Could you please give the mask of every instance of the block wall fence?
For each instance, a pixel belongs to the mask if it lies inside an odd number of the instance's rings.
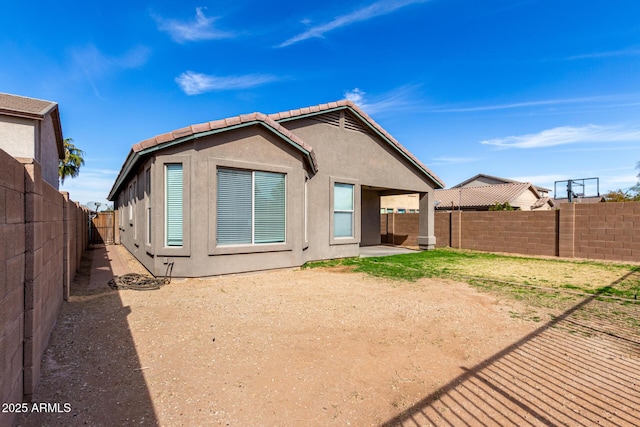
[[[68,193],[59,192],[43,180],[40,163],[32,159],[14,158],[0,149],[0,403],[18,403],[30,400],[40,377],[40,363],[63,302],[69,296],[70,284],[78,268],[88,241],[88,211],[69,199]],[[0,412],[0,424],[9,426],[15,423],[15,414]]]
[[[437,247],[450,247],[483,251],[604,260],[640,262],[640,202],[625,202],[627,203],[563,204],[558,210],[542,211],[522,211],[472,212],[468,211],[436,212],[434,224]],[[382,242],[408,246],[417,246],[417,234],[418,214],[381,214],[381,228]]]

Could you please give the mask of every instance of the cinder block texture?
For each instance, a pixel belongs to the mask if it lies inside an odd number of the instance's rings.
[[[559,210],[543,211],[457,212],[436,212],[434,222],[437,247],[458,247],[482,251],[609,260],[622,261],[640,261],[640,202],[577,204],[562,205]],[[417,225],[417,219],[408,214],[382,214],[381,219],[381,231],[383,242],[399,244],[411,244],[412,233]]]
[[[29,399],[39,380],[41,360],[62,305],[65,277],[75,273],[88,242],[87,211],[75,203],[68,201],[55,188],[43,181],[40,165],[32,159],[13,159],[0,149],[0,308],[0,402],[20,402],[24,399]],[[0,413],[0,425],[14,425],[15,414]],[[69,206],[67,215],[63,211],[65,203]],[[74,254],[65,258],[65,253]]]

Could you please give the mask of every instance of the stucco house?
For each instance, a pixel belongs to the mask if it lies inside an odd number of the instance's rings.
[[[495,185],[517,183],[521,183],[523,182],[510,179],[484,174],[478,174],[450,188],[464,188],[480,186]],[[539,186],[534,186],[537,191],[542,198],[547,197],[551,190],[547,188]]]
[[[438,189],[435,194],[436,204],[436,210],[449,210],[453,209],[470,210],[487,210],[496,203],[502,203],[509,202],[516,210],[548,210],[555,206],[554,200],[548,196],[549,189],[531,184],[484,174],[478,174],[448,189]],[[407,195],[385,196],[381,198],[381,213],[414,213],[419,212],[416,196],[411,194]],[[464,197],[461,201],[461,193]]]
[[[133,146],[108,196],[119,213],[120,242],[154,275],[164,274],[167,264],[173,263],[174,276],[195,277],[299,266],[311,260],[358,256],[360,246],[380,244],[380,195],[418,193],[420,200],[420,248],[429,249],[435,247],[434,226],[434,190],[444,186],[439,178],[356,105],[345,100],[270,115],[255,113],[189,126],[145,140]]]
[[[41,166],[43,179],[57,190],[59,186],[58,168],[59,160],[64,158],[64,146],[58,104],[54,102],[4,93],[0,93],[0,148],[13,157],[35,159]]]
[[[516,210],[531,211],[553,209],[554,201],[548,197],[544,197],[538,192],[537,187],[530,183],[510,182],[512,183],[485,185],[474,185],[466,187],[459,187],[436,191],[435,197],[436,201],[436,210],[441,211],[459,210],[474,211],[486,211],[497,203],[503,204],[508,203]]]

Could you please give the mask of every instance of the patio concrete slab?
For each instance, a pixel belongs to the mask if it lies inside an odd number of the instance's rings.
[[[401,254],[414,253],[418,251],[402,247],[386,245],[377,245],[375,246],[366,246],[360,247],[360,257],[374,257],[396,255]]]

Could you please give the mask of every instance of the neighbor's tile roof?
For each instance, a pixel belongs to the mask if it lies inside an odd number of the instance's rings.
[[[341,101],[331,102],[314,106],[277,113],[271,114],[268,116],[277,121],[281,121],[295,118],[301,116],[305,116],[318,113],[319,114],[329,110],[333,110],[341,108],[350,108],[366,122],[385,138],[388,142],[392,144],[427,174],[438,184],[444,188],[444,182],[438,176],[419,160],[383,128],[354,103],[348,100],[339,100]]]
[[[452,188],[456,188],[465,187],[465,185],[479,178],[483,177],[498,181],[502,181],[504,183],[520,183],[521,181],[512,180],[512,179],[505,178],[484,174],[480,173],[458,184],[451,187]],[[545,187],[535,186],[538,191],[549,192],[552,190]]]
[[[0,93],[0,113],[19,116],[41,119],[51,110],[57,106],[57,103],[49,101],[15,95],[4,93]]]
[[[471,187],[455,188],[443,190],[436,190],[434,194],[435,201],[438,201],[437,209],[441,210],[460,207],[465,208],[488,207],[498,203],[511,202],[521,194],[533,187],[531,183],[508,183],[506,184],[501,184]]]

